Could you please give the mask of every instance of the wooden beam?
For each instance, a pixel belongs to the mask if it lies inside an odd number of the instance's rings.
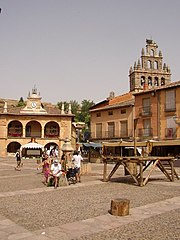
[[[121,164],[120,160],[119,162],[117,162],[112,170],[109,175],[107,179],[109,181],[114,174]]]
[[[149,172],[148,176],[146,178],[143,183],[143,185],[147,185],[145,184],[147,183],[149,178],[156,166],[159,161],[159,159],[157,159],[154,163],[150,171]]]
[[[137,184],[138,186],[139,184],[139,183],[136,177],[132,174],[130,170],[123,161],[121,163],[129,173]]]

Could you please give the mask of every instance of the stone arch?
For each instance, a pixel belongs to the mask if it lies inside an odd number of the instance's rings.
[[[148,60],[147,63],[147,67],[150,69],[152,69],[152,64],[151,60]]]
[[[25,137],[30,137],[32,138],[41,137],[42,129],[42,128],[41,124],[37,121],[33,120],[35,121],[30,121],[26,124],[25,133]]]
[[[23,127],[21,122],[17,120],[13,120],[9,122],[7,130],[9,132],[7,133],[8,137],[21,137],[23,134]]]
[[[165,78],[163,76],[161,79],[161,85],[165,85]]]
[[[56,138],[60,136],[60,128],[58,123],[54,121],[51,121],[47,123],[46,124],[44,128],[44,137],[49,138]]]
[[[145,76],[141,76],[141,84],[140,82],[141,86],[144,86],[145,82]]]
[[[148,86],[152,86],[152,77],[149,76],[148,79]]]
[[[158,61],[155,61],[154,64],[154,69],[156,69],[157,71],[158,67]]]
[[[59,148],[57,143],[53,142],[48,142],[50,143],[47,143],[44,147],[45,150],[50,157],[51,154],[51,152],[54,148],[57,158],[59,153]]]
[[[10,142],[7,146],[7,153],[16,153],[16,152],[19,148],[20,150],[21,144],[18,142],[12,141],[14,142]]]
[[[154,80],[154,86],[159,86],[159,81],[158,77],[155,77]]]

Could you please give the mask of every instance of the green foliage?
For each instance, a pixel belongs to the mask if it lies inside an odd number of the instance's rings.
[[[21,107],[26,105],[23,99],[23,97],[21,97],[17,105],[17,107]]]
[[[85,122],[86,125],[88,129],[90,125],[90,119],[89,108],[94,105],[94,102],[89,100],[83,100],[80,105],[76,100],[71,100],[70,102],[71,106],[71,110],[72,112],[75,116],[75,122]],[[57,103],[58,108],[61,109],[62,105],[62,103],[64,103],[64,110],[67,111],[68,111],[69,104],[68,102],[62,102],[62,101]]]

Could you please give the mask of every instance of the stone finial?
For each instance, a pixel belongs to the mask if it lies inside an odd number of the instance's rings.
[[[159,57],[162,57],[162,53],[160,49],[159,53]]]
[[[62,103],[61,110],[61,114],[65,114],[64,107],[64,103]]]
[[[69,103],[68,114],[72,114],[71,109],[71,103]]]
[[[4,105],[4,113],[7,113],[7,102],[5,102]]]
[[[141,53],[142,56],[146,55],[145,54],[145,52],[144,48],[142,48]]]
[[[164,63],[163,68],[163,70],[166,70],[166,63]]]
[[[138,59],[137,69],[141,69],[140,59]]]
[[[32,90],[32,94],[37,94],[37,89],[35,84]]]
[[[167,72],[171,73],[169,72],[171,72],[170,67],[171,66],[167,65]]]
[[[134,70],[136,70],[137,69],[136,60],[134,63]]]
[[[130,66],[129,73],[130,75],[133,71],[132,66]]]

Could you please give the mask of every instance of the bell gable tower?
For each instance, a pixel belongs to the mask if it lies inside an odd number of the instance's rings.
[[[171,76],[170,67],[164,63],[163,65],[163,61],[162,52],[158,51],[158,47],[156,43],[152,40],[147,39],[146,42],[146,52],[143,47],[141,53],[141,62],[139,58],[136,64],[136,62],[134,63],[134,67],[131,66],[129,71],[130,91],[139,91],[158,87],[159,86],[165,85],[171,82]]]

